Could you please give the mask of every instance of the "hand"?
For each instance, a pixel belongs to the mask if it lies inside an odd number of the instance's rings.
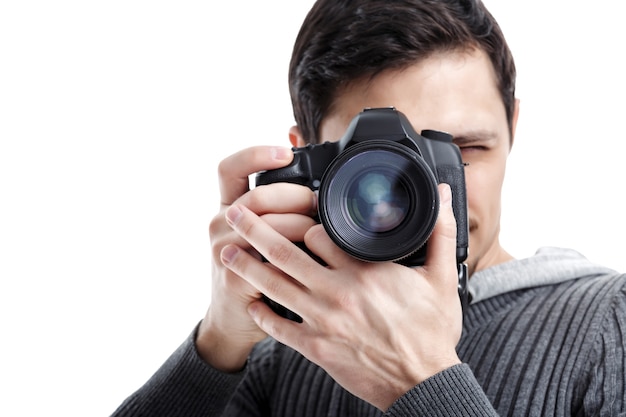
[[[316,222],[310,217],[316,211],[316,197],[309,188],[293,184],[277,183],[249,190],[249,175],[258,171],[286,166],[293,158],[292,152],[287,148],[265,147],[251,147],[224,159],[219,165],[218,172],[221,200],[220,211],[212,220],[209,228],[212,251],[212,291],[210,307],[199,328],[196,344],[198,351],[205,361],[221,371],[234,372],[242,368],[254,344],[266,337],[265,332],[257,326],[247,312],[249,304],[259,299],[261,295],[259,291],[221,263],[221,252],[225,246],[236,245],[254,259],[260,260],[258,253],[226,223],[224,213],[231,204],[246,208],[263,219],[278,234],[289,240],[302,241],[305,233]]]
[[[457,290],[456,239],[456,225],[452,211],[450,188],[445,184],[440,187],[441,207],[435,230],[429,241],[425,266],[409,268],[396,263],[366,263],[354,259],[335,246],[320,225],[313,226],[305,236],[306,246],[327,263],[327,267],[322,266],[245,207],[237,205],[230,208],[226,214],[233,229],[268,259],[271,265],[259,261],[237,245],[226,246],[222,252],[223,261],[232,271],[245,279],[253,287],[301,316],[304,323],[296,323],[276,315],[262,302],[251,302],[249,311],[259,327],[277,340],[293,348],[324,369],[344,388],[382,410],[386,410],[396,399],[427,378],[453,365],[460,363],[455,348],[460,338],[462,326],[462,312]]]

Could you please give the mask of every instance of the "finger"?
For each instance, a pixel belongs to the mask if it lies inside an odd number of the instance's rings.
[[[306,287],[311,276],[315,276],[322,267],[306,253],[300,249],[288,239],[279,233],[243,205],[232,205],[226,212],[226,217],[231,227],[271,263],[289,276],[298,277]]]
[[[344,265],[348,262],[353,262],[357,260],[351,256],[334,243],[329,236],[322,225],[318,224],[310,228],[304,236],[304,242],[308,249],[323,260],[330,268]]]
[[[229,205],[233,203],[237,198],[249,190],[249,175],[259,171],[278,168],[287,165],[293,158],[293,153],[289,148],[272,146],[257,146],[244,149],[222,160],[218,166],[218,177],[221,200],[222,204]]]
[[[262,220],[272,227],[272,228],[292,242],[302,242],[309,229],[317,224],[315,220],[309,216],[297,214],[276,214],[272,213],[261,216]]]
[[[261,293],[278,302],[288,308],[292,309],[299,305],[306,305],[302,298],[306,293],[306,289],[294,279],[288,276],[271,264],[256,259],[245,251],[235,245],[226,245],[221,253],[221,261],[231,271],[242,278]]]
[[[449,185],[444,183],[439,185],[440,201],[440,206],[437,221],[431,237],[429,238],[425,266],[429,271],[437,271],[433,276],[438,276],[445,277],[446,282],[454,280],[455,285],[458,278],[456,275],[456,248],[457,244],[456,239],[457,229],[452,207],[452,197]]]
[[[253,211],[257,210],[261,213],[267,213],[261,215],[262,219],[278,232],[291,241],[298,242],[303,241],[306,231],[317,222],[310,216],[315,212],[316,200],[315,196],[309,188],[293,184],[282,183],[258,188],[279,189],[284,188],[285,192],[279,193],[258,192],[254,189],[236,201],[243,204],[249,202]],[[222,247],[229,243],[233,243],[243,248],[250,249],[250,244],[242,237],[234,231],[225,218],[226,207],[216,216],[212,219],[209,226],[209,230],[214,258],[218,259]],[[259,198],[258,194],[268,194]],[[254,193],[258,197],[249,197]]]
[[[282,317],[273,312],[263,301],[255,301],[249,305],[248,312],[251,316],[259,328],[277,341],[288,345],[295,340],[301,339],[301,324],[291,320]]]
[[[302,242],[307,231],[313,226],[317,224],[311,217],[294,214],[267,214],[262,217],[272,228],[292,242]],[[210,229],[213,252],[213,259],[220,259],[220,253],[223,247],[229,244],[234,244],[259,258],[261,257],[256,250],[251,247],[250,243],[237,233],[228,225],[226,221],[223,220],[219,222],[215,221],[211,222]]]
[[[260,215],[267,213],[297,213],[312,216],[317,213],[317,196],[311,189],[305,186],[291,183],[281,182],[256,187],[236,200],[236,204],[243,204],[257,214]]]
[[[236,204],[243,204],[259,215],[275,229],[292,241],[302,241],[305,232],[316,223],[312,217],[317,211],[317,198],[311,189],[300,185],[285,183],[278,183],[260,187],[245,194],[236,200]],[[228,225],[224,215],[225,208],[216,216],[212,219],[209,226],[209,234],[213,240],[220,236],[233,234],[232,228]],[[231,243],[241,244],[242,240],[239,236],[238,240]]]

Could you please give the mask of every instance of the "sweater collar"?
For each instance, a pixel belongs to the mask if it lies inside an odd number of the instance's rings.
[[[571,249],[552,247],[542,247],[533,256],[523,259],[509,261],[477,272],[470,277],[468,288],[473,303],[516,290],[559,283],[570,280],[591,276],[595,276],[615,272],[611,269],[591,262],[577,251]]]

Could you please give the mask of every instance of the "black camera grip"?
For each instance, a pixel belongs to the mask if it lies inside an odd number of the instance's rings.
[[[339,152],[338,148],[339,144],[334,142],[323,142],[325,143],[314,145],[310,144],[300,148],[292,148],[294,155],[293,161],[286,167],[265,171],[257,173],[255,180],[256,186],[265,185],[277,182],[287,182],[306,186],[313,190],[318,190],[321,179],[327,167],[332,160]]]

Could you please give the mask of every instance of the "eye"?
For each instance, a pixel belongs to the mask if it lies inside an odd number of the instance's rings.
[[[489,149],[485,146],[481,145],[468,145],[464,146],[461,146],[460,149],[462,153],[468,153],[486,151]]]
[[[463,132],[458,132],[458,134],[454,136],[454,142],[460,149],[464,155],[477,154],[487,152],[493,149],[499,142],[499,137],[493,130],[487,130],[476,129]]]

